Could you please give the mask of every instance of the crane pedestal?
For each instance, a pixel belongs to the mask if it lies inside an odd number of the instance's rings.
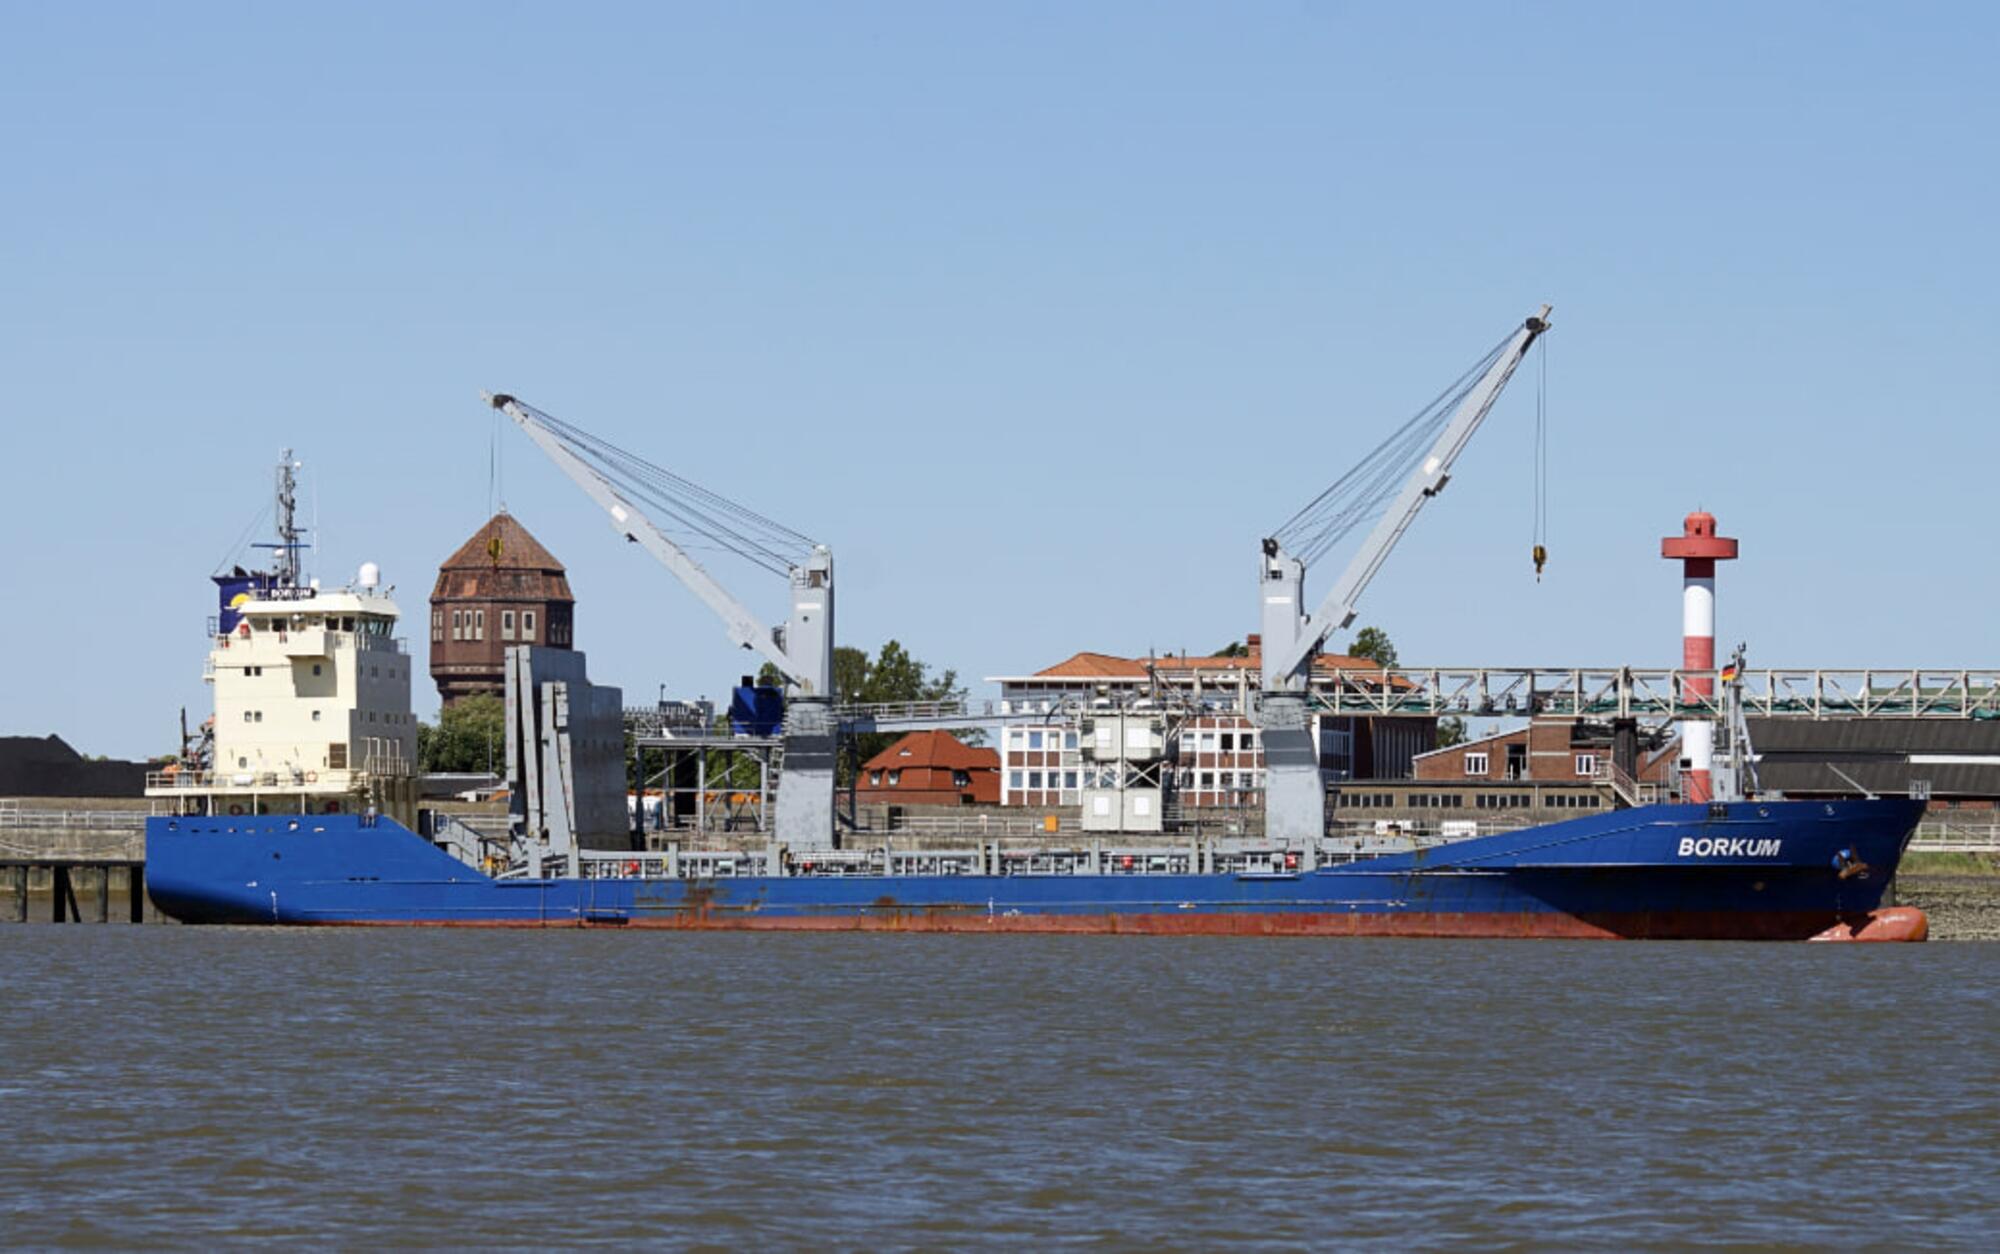
[[[1264,693],[1258,710],[1265,764],[1265,828],[1267,836],[1282,841],[1317,842],[1325,833],[1325,791],[1305,695],[1297,693]]]
[[[833,845],[837,743],[837,722],[830,702],[824,699],[793,697],[787,704],[782,737],[783,757],[781,780],[776,798],[775,833],[777,840],[790,849],[825,849]]]

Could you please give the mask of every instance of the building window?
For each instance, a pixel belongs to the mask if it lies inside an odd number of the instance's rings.
[[[1575,761],[1575,774],[1580,777],[1589,777],[1595,775],[1597,768],[1597,756],[1593,753],[1576,754]]]
[[[871,771],[869,775],[869,783],[870,787],[878,788],[881,786],[882,778],[880,771]]]
[[[952,783],[955,788],[965,788],[970,786],[970,777],[968,772],[963,770],[954,770],[952,774]]]
[[[1038,729],[1028,731],[1028,748],[1032,750],[1040,750],[1043,746],[1043,732]]]
[[[901,770],[890,770],[887,774],[887,782],[889,787],[896,787],[900,785]]]
[[[1233,733],[1223,731],[1220,735],[1220,751],[1227,753],[1235,752],[1235,738]]]
[[[1078,772],[1073,770],[1064,772],[1064,781],[1063,788],[1073,790],[1078,787]]]
[[[1012,728],[1007,731],[1007,744],[1009,748],[1019,749],[1025,745],[1025,732],[1018,728]]]
[[[455,641],[462,640],[462,611],[452,610],[452,625],[451,638]]]
[[[1014,770],[1009,772],[1009,788],[1013,791],[1020,791],[1023,787],[1023,772],[1019,770]]]
[[[1064,732],[1064,741],[1063,746],[1066,750],[1073,751],[1077,750],[1079,742],[1078,737],[1078,733],[1073,730]]]
[[[522,611],[521,639],[527,641],[534,641],[536,625],[535,620],[535,612],[531,610]]]
[[[474,640],[484,640],[484,609],[474,611]]]
[[[510,641],[514,639],[515,631],[515,613],[511,610],[504,610],[501,614],[501,640]]]
[[[1490,760],[1487,752],[1469,752],[1464,755],[1464,773],[1468,776],[1484,776],[1488,774],[1490,769]]]
[[[1028,788],[1031,790],[1040,790],[1043,786],[1043,773],[1040,771],[1030,771],[1028,774]]]

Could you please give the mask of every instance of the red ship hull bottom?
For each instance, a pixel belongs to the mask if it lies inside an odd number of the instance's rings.
[[[1809,913],[1688,912],[1579,916],[1549,912],[1491,913],[1314,913],[1292,912],[990,913],[968,909],[907,909],[884,905],[861,913],[834,915],[779,915],[747,910],[709,909],[625,918],[432,921],[327,920],[317,925],[410,927],[593,928],[722,931],[1087,934],[1519,939],[1806,940],[1816,941],[1913,942],[1928,939],[1928,921],[1920,909],[1900,905],[1844,916]]]

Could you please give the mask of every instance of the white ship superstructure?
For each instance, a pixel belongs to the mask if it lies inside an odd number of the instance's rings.
[[[148,777],[148,796],[171,799],[175,812],[220,814],[380,812],[410,823],[415,819],[418,723],[411,710],[411,658],[395,631],[400,615],[372,563],[363,566],[354,586],[330,592],[299,582],[296,531],[290,524],[291,463],[288,456],[280,471],[280,572],[219,579],[226,600],[212,628],[205,677],[213,688],[213,738],[204,761],[187,761]]]

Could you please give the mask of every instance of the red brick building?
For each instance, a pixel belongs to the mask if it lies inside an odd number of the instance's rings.
[[[854,789],[860,803],[923,805],[999,804],[1000,759],[996,750],[968,746],[946,731],[926,731],[910,733],[864,763]]]
[[[1572,719],[1537,718],[1528,725],[1415,756],[1413,773],[1418,780],[1445,782],[1533,781],[1555,783],[1587,783],[1595,779],[1601,766],[1611,761],[1612,747],[1606,728]],[[1676,745],[1671,743],[1654,749],[1639,750],[1637,778],[1641,783],[1666,784],[1670,779]]]
[[[503,649],[513,644],[535,644],[566,649],[573,647],[574,603],[563,566],[512,516],[504,511],[490,519],[441,566],[431,597],[430,673],[446,706],[471,693],[504,693]]]

